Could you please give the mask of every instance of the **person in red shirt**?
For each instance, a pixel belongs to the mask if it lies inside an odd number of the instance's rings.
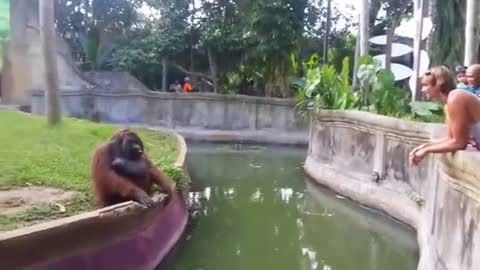
[[[185,82],[183,86],[183,92],[188,93],[186,92],[191,92],[193,89],[193,85],[191,83],[189,78],[187,76],[185,79]]]

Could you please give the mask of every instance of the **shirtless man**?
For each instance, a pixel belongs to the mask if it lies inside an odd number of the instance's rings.
[[[474,64],[470,66],[469,66],[466,71],[466,77],[468,84],[471,89],[471,90],[475,95],[480,96],[480,64]]]
[[[426,93],[430,98],[446,104],[445,109],[447,124],[448,135],[444,138],[438,141],[420,145],[410,152],[409,159],[411,165],[419,165],[428,154],[435,153],[448,153],[466,149],[471,137],[479,150],[480,140],[480,99],[473,94],[463,90],[453,90],[455,86],[453,75],[449,69],[445,67],[434,67],[428,70],[422,78],[422,91]],[[469,68],[471,75],[478,67],[473,66]],[[469,83],[474,81],[470,79]]]

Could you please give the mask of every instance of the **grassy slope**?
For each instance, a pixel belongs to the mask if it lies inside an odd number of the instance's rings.
[[[81,120],[65,119],[60,126],[51,128],[46,126],[46,118],[21,114],[16,112],[0,111],[0,143],[0,187],[39,185],[61,188],[67,190],[78,191],[81,195],[65,204],[67,211],[60,214],[54,205],[41,205],[27,212],[14,216],[0,216],[0,230],[10,229],[16,226],[53,218],[71,215],[94,208],[91,188],[90,175],[90,158],[96,145],[105,142],[118,127],[105,124],[99,124]],[[142,129],[136,129],[144,142],[147,152],[152,160],[175,179],[179,178],[179,172],[173,166],[178,151],[175,135],[168,133],[157,133]]]

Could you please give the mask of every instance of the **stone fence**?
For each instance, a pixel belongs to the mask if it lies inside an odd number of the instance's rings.
[[[444,125],[411,122],[358,111],[322,111],[312,117],[309,138],[309,150],[304,170],[316,181],[354,200],[387,213],[416,229],[420,252],[419,270],[473,270],[480,269],[480,174],[480,153],[468,150],[446,155],[430,155],[420,167],[409,167],[408,162],[408,154],[416,145],[444,135]]]
[[[150,91],[138,92],[106,93],[107,92],[81,91],[64,91],[61,95],[62,111],[64,115],[70,117],[94,119],[104,122],[127,124],[142,124],[150,126],[157,126],[171,128],[183,127],[222,130],[267,130],[294,131],[303,130],[306,134],[308,124],[304,117],[299,117],[295,112],[295,101],[291,99],[268,98],[237,95],[223,95],[204,93],[177,93],[155,92]],[[32,91],[31,108],[33,114],[44,114],[44,91]]]

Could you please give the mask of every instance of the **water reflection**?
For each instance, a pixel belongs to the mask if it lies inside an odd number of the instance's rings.
[[[346,201],[338,198],[304,179],[301,164],[305,155],[305,150],[286,148],[260,148],[256,151],[234,151],[230,148],[209,147],[201,146],[195,147],[189,146],[188,165],[193,182],[193,190],[190,194],[188,200],[193,209],[192,225],[174,263],[169,269],[188,270],[263,269],[288,270],[378,270],[382,269],[397,270],[416,269],[416,247],[413,235],[390,221]]]

